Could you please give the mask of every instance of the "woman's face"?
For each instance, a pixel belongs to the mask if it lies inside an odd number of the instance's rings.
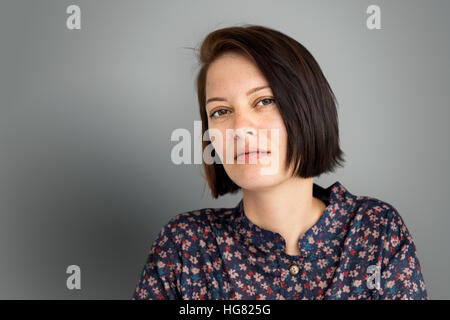
[[[267,81],[258,68],[250,59],[238,53],[229,52],[216,59],[210,66],[207,74],[206,85],[206,111],[208,119],[208,125],[211,140],[216,153],[219,157],[230,179],[242,188],[255,190],[273,186],[288,178],[288,170],[284,167],[287,144],[287,135],[283,120],[274,99],[274,95]],[[256,150],[265,151],[265,153],[253,153],[249,156],[236,156],[248,150],[252,151]],[[252,92],[253,88],[267,87]],[[220,135],[215,136],[213,131],[217,131]]]

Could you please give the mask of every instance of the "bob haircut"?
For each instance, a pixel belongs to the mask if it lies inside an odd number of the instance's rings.
[[[210,64],[225,52],[230,51],[241,53],[250,58],[257,65],[269,84],[274,94],[276,103],[285,125],[288,139],[287,144],[286,167],[289,168],[291,161],[295,161],[293,176],[308,178],[318,176],[326,172],[333,172],[337,166],[343,167],[344,159],[344,154],[339,145],[338,117],[336,108],[337,102],[334,94],[314,57],[302,44],[282,33],[271,28],[255,25],[245,24],[241,26],[234,26],[216,30],[207,35],[201,44],[198,57],[200,68],[197,77],[197,91],[202,127],[202,138],[208,128],[208,122],[206,110],[206,77]],[[230,179],[221,163],[207,164],[202,160],[207,182],[214,198],[230,193],[235,193],[241,188]],[[202,151],[212,142],[202,141]],[[211,156],[215,156],[214,149]]]

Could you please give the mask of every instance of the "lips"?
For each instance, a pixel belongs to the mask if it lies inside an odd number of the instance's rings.
[[[248,151],[239,153],[236,157],[235,155],[235,159],[236,161],[238,157],[245,154],[257,153],[266,154],[270,154],[270,151],[258,150],[251,150],[253,151]]]

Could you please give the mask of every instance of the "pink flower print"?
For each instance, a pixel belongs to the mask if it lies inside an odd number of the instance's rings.
[[[254,295],[255,293],[255,287],[253,286],[248,286],[247,291],[249,295]]]
[[[256,282],[260,282],[263,278],[263,277],[260,273],[256,272],[254,275],[254,278]]]
[[[149,277],[148,282],[149,286],[152,286],[156,284],[157,282],[157,281],[154,277],[150,276],[152,277]]]
[[[188,259],[192,262],[190,263],[197,264],[198,263],[198,259],[194,256],[190,256],[190,259]]]
[[[333,249],[331,247],[327,246],[325,246],[324,249],[323,249],[326,254],[329,255],[333,252]]]
[[[237,278],[238,276],[238,272],[237,274],[236,270],[232,269],[229,270],[229,275],[231,279]]]
[[[146,289],[140,289],[139,296],[141,299],[145,299],[147,295],[147,293],[148,293]]]
[[[349,272],[349,276],[355,278],[353,277],[357,277],[358,273],[358,271],[356,270],[352,270]]]
[[[390,227],[392,231],[396,231],[398,228],[398,226],[395,220],[391,220],[390,225]]]
[[[321,281],[320,281],[318,286],[322,289],[323,289],[327,286],[327,282],[323,280]]]
[[[411,269],[407,268],[405,268],[404,271],[408,276],[411,276],[413,272],[412,271]]]
[[[225,243],[229,246],[233,245],[234,243],[234,241],[232,237],[228,237],[225,239]]]
[[[410,257],[409,260],[409,267],[412,269],[416,268],[415,267],[415,261],[414,257]]]
[[[224,288],[225,292],[226,292],[228,293],[231,289],[230,283],[228,282],[224,282]]]
[[[319,259],[317,265],[321,268],[323,268],[327,263],[326,264],[326,259]]]
[[[317,247],[320,248],[322,248],[324,244],[322,241],[323,240],[319,240],[317,243]]]
[[[186,223],[178,223],[178,227],[182,229],[183,230],[185,230],[187,228],[188,224]]]
[[[225,259],[226,260],[231,261],[231,260],[233,256],[233,254],[229,251],[225,251],[223,255]]]
[[[394,248],[398,246],[400,242],[397,236],[394,235],[391,239],[391,244],[393,248],[394,246]]]
[[[387,288],[392,288],[394,286],[395,282],[396,281],[390,280],[392,281],[388,281],[387,286],[386,284]]]
[[[182,250],[184,251],[188,251],[189,247],[190,247],[191,243],[189,240],[185,240],[184,242],[183,240],[182,246]]]
[[[284,296],[280,295],[282,294],[277,293],[276,295],[276,299],[279,300],[285,300]]]
[[[219,236],[216,238],[216,240],[219,245],[223,243],[224,241],[223,237]]]
[[[404,284],[406,288],[410,288],[411,286],[411,284],[410,279],[409,281],[408,279],[404,281]]]
[[[216,261],[213,263],[214,269],[219,270],[221,269],[221,263],[217,261]]]

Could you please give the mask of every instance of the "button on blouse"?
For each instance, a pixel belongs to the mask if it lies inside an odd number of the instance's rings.
[[[293,275],[294,275],[298,274],[299,270],[299,267],[298,266],[294,264],[295,265],[291,265],[290,269],[290,273]]]
[[[427,294],[414,242],[402,218],[393,206],[376,198],[354,195],[337,181],[326,189],[313,183],[313,196],[325,202],[327,206],[318,221],[298,239],[299,256],[286,254],[286,242],[279,233],[264,229],[252,223],[245,215],[242,198],[234,208],[206,208],[182,213],[175,216],[162,228],[152,245],[132,299],[183,299],[187,300],[216,299],[244,299],[248,300],[277,299],[427,299]]]

